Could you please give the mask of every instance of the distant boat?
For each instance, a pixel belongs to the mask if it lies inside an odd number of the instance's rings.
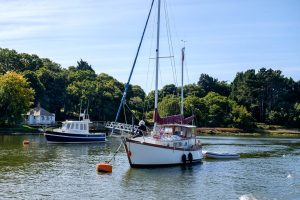
[[[53,129],[53,131],[46,131],[44,134],[48,142],[63,143],[86,143],[105,142],[106,140],[106,134],[104,133],[94,133],[89,131],[89,129],[91,122],[90,122],[88,114],[84,113],[80,114],[79,121],[70,121],[66,120],[63,124],[61,128]]]
[[[240,158],[240,155],[238,154],[223,153],[207,152],[206,152],[205,154],[204,152],[204,156],[207,158],[218,159],[236,159]]]

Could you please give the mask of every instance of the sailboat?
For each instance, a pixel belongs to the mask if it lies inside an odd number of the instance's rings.
[[[143,135],[139,137],[123,137],[122,139],[130,166],[135,168],[152,167],[161,167],[177,165],[184,165],[188,163],[200,163],[203,158],[201,141],[196,136],[196,126],[190,125],[188,124],[193,121],[193,116],[184,118],[183,111],[183,60],[182,58],[181,105],[181,114],[164,117],[163,118],[159,115],[158,108],[158,84],[159,50],[160,19],[160,10],[161,0],[158,0],[157,4],[158,6],[156,53],[156,66],[155,89],[155,102],[153,119],[154,117],[154,126],[151,135]],[[128,86],[133,70],[135,63],[134,62],[123,96],[119,109],[120,110],[126,96],[126,89]],[[153,0],[151,6],[143,34],[144,35],[152,8],[154,0]],[[182,50],[182,57],[184,57],[184,47]],[[116,121],[118,118],[119,110],[116,117]],[[139,47],[140,48],[143,37],[143,35]],[[139,51],[139,48],[135,60],[135,62]]]

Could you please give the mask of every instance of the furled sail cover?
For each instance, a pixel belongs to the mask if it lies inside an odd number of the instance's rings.
[[[184,116],[180,114],[178,115],[174,115],[161,118],[157,109],[155,109],[153,117],[155,123],[156,121],[159,124],[179,124],[183,123],[184,124],[188,124],[192,122],[194,118],[194,115],[190,116],[191,117],[184,118]]]

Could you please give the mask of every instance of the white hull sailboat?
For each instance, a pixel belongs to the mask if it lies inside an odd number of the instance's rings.
[[[144,131],[139,137],[123,137],[122,139],[127,155],[131,167],[161,167],[175,165],[182,165],[196,163],[200,163],[203,158],[201,141],[195,137],[196,126],[187,124],[193,121],[193,116],[184,119],[183,110],[183,59],[182,59],[181,104],[181,114],[161,118],[158,111],[158,84],[159,50],[160,19],[160,7],[161,1],[158,0],[157,21],[156,66],[155,89],[154,121],[154,127],[151,135],[147,135]],[[115,121],[117,121],[120,111],[125,99],[127,90],[139,50],[149,18],[152,8],[154,0],[153,0],[151,6],[151,7],[138,50],[124,93]],[[182,58],[184,58],[184,47],[182,50]]]
[[[188,163],[200,163],[203,157],[202,153],[202,149],[200,145],[190,145],[194,143],[193,139],[187,140],[176,140],[165,142],[160,141],[162,140],[154,140],[152,135],[147,137],[139,137],[134,139],[130,138],[124,139],[124,143],[128,158],[131,167],[160,167],[176,165],[184,165]],[[184,146],[179,145],[186,142],[188,144]]]

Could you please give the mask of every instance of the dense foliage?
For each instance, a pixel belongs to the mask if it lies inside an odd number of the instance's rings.
[[[18,123],[22,115],[31,107],[35,106],[39,103],[47,110],[56,114],[58,120],[64,120],[68,118],[77,118],[81,106],[88,109],[92,120],[114,120],[124,89],[124,84],[107,74],[96,74],[91,65],[82,60],[78,61],[76,66],[71,66],[65,69],[51,60],[28,54],[0,48],[0,123]],[[254,122],[260,122],[298,127],[300,126],[300,81],[296,82],[292,79],[282,76],[282,71],[262,68],[257,72],[250,70],[238,73],[231,84],[214,78],[206,74],[201,74],[198,82],[184,86],[185,101],[184,108],[186,116],[195,115],[195,123],[199,126],[207,126],[236,127],[246,129],[254,128]],[[154,96],[154,90],[147,95],[139,85],[130,85],[126,100],[126,105],[120,116],[120,121],[131,121],[131,115],[128,106],[137,119],[143,118],[150,122],[153,114]],[[180,89],[171,83],[163,87],[159,92],[159,111],[162,116],[180,113]],[[13,106],[8,107],[8,101]],[[18,96],[8,96],[13,94]]]
[[[0,114],[1,112],[0,119],[0,123],[1,125],[5,124],[12,125],[22,121],[22,114],[26,113],[31,105],[33,100],[34,93],[33,89],[29,87],[29,84],[23,76],[14,72],[8,72],[3,75],[0,75]]]

